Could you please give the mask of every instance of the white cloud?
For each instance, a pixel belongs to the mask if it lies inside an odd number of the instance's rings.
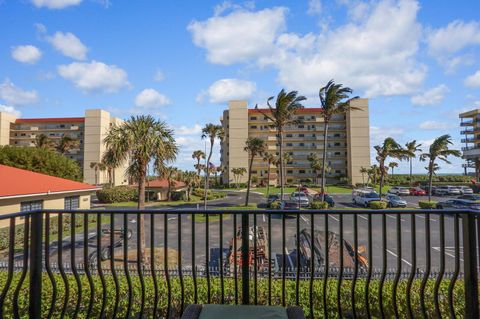
[[[155,108],[170,104],[171,104],[171,102],[168,97],[160,93],[154,89],[148,88],[149,89],[145,89],[136,96],[135,101],[135,105],[138,107],[151,108]]]
[[[27,91],[20,88],[14,85],[9,79],[5,79],[0,85],[0,99],[6,102],[7,104],[15,106],[20,105],[24,105],[36,103],[38,100],[38,95],[35,90]]]
[[[454,128],[456,128],[458,125],[450,123],[437,121],[429,120],[430,121],[425,121],[420,124],[419,127],[420,129],[427,130],[446,130]]]
[[[472,75],[467,77],[464,82],[465,86],[475,88],[479,88],[480,86],[480,70],[479,70]]]
[[[165,78],[164,74],[161,70],[157,70],[154,76],[154,81],[160,82],[164,80]]]
[[[256,90],[256,84],[250,81],[234,79],[222,79],[213,83],[206,91],[202,91],[197,98],[197,102],[202,102],[205,97],[208,97],[208,100],[212,103],[220,104],[225,103],[231,100],[248,100]]]
[[[320,0],[309,0],[308,3],[308,7],[307,14],[312,15],[317,15],[321,13],[322,9],[322,5]]]
[[[82,1],[83,0],[32,0],[32,3],[37,7],[42,8],[40,7],[45,7],[51,9],[62,9],[71,6],[79,5]]]
[[[371,126],[370,129],[370,136],[371,144],[372,146],[379,145],[384,141],[386,137],[391,137],[395,139],[397,139],[403,136],[405,132],[406,131],[402,128],[394,127],[383,127]],[[374,159],[374,157],[371,158]]]
[[[103,92],[112,93],[130,85],[127,78],[127,73],[122,69],[114,65],[108,65],[101,62],[93,61],[88,63],[80,62],[76,62],[66,65],[59,65],[57,68],[59,75],[68,80],[74,83],[75,86],[85,92]]]
[[[86,54],[88,50],[86,46],[80,41],[80,39],[73,34],[69,32],[65,33],[61,32],[57,32],[52,36],[46,38],[52,44],[55,49],[59,51],[64,55],[72,58],[78,60],[86,60]]]
[[[19,62],[24,63],[33,64],[35,63],[41,58],[42,54],[40,50],[36,47],[31,45],[20,45],[22,46],[17,46],[12,48],[11,53],[12,58]]]
[[[449,91],[448,87],[446,85],[442,84],[424,92],[420,94],[413,96],[411,99],[412,104],[424,106],[429,105],[436,105],[442,102],[446,93],[450,92]]]
[[[0,112],[3,112],[11,114],[18,118],[21,117],[21,112],[15,109],[14,107],[0,104]]]
[[[202,126],[198,124],[193,125],[195,126],[190,127],[184,126],[180,126],[176,128],[175,129],[175,133],[181,135],[200,135],[202,131]]]
[[[202,22],[192,22],[189,27],[196,45],[206,49],[208,60],[213,63],[222,64],[231,64],[239,62],[255,62],[260,66],[273,66],[278,72],[278,80],[282,86],[300,91],[306,95],[318,94],[318,89],[332,78],[357,90],[364,90],[366,97],[412,94],[421,86],[428,70],[416,60],[422,33],[422,26],[417,22],[418,2],[411,0],[384,0],[377,2],[372,2],[360,9],[362,19],[355,19],[344,25],[331,29],[326,29],[318,33],[299,34],[293,33],[280,33],[285,27],[285,8],[266,9],[255,12],[240,10],[224,16],[211,18]]]
[[[194,21],[189,24],[188,29],[191,32],[194,44],[207,50],[207,58],[210,62],[218,64],[228,65],[240,62],[246,62],[253,61],[262,56],[269,56],[275,51],[274,40],[285,29],[285,14],[288,9],[281,7],[276,8],[266,9],[255,12],[239,9],[225,16],[214,16],[205,21]]]

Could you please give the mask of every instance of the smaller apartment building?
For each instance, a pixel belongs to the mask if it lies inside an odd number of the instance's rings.
[[[96,174],[98,184],[108,183],[108,178],[106,172],[97,172],[89,166],[92,162],[99,163],[106,149],[103,140],[108,132],[110,126],[122,124],[122,120],[111,116],[110,113],[99,109],[91,109],[85,111],[85,117],[49,118],[18,118],[8,113],[0,112],[0,145],[5,145],[33,147],[37,136],[44,133],[53,142],[58,141],[64,136],[68,136],[79,141],[78,147],[69,151],[64,155],[71,159],[77,161],[83,169],[84,182],[91,184],[96,182]],[[123,166],[117,168],[114,175],[114,185],[120,185],[128,184],[125,175],[126,162]]]
[[[474,169],[476,178],[478,179],[480,174],[480,109],[475,109],[470,111],[459,114],[461,130],[460,134],[464,137],[461,139],[463,156],[466,162],[463,166],[466,173],[470,169]]]
[[[98,188],[91,185],[38,173],[3,165],[0,165],[0,215],[21,212],[32,211],[42,209],[90,209],[91,204],[90,199]],[[0,227],[4,227],[8,226],[9,220],[0,220]]]
[[[350,102],[362,110],[348,112],[346,115],[336,115],[329,124],[328,140],[327,163],[331,170],[327,175],[327,183],[333,183],[346,182],[351,184],[362,183],[360,168],[370,166],[369,114],[368,99],[358,99]],[[263,139],[267,145],[267,151],[278,156],[279,148],[275,128],[271,127],[271,122],[265,114],[270,115],[269,109],[249,109],[247,101],[231,101],[227,110],[224,110],[221,121],[225,132],[225,138],[221,143],[221,162],[225,170],[222,176],[223,183],[232,183],[234,178],[231,169],[241,167],[248,169],[248,154],[244,150],[246,140],[250,137],[257,137]],[[323,154],[324,123],[320,108],[305,108],[297,111],[296,118],[301,123],[285,127],[283,150],[290,155],[291,159],[285,166],[285,182],[291,184],[304,183],[308,181],[313,181],[317,177],[308,160],[308,156],[313,153],[321,158]],[[257,184],[278,184],[279,173],[276,166],[272,165],[270,169],[271,173],[268,177],[268,165],[260,156],[253,161],[252,175]],[[246,182],[247,178],[246,174],[242,178],[242,182]]]

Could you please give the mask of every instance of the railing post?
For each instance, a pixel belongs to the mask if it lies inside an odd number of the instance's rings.
[[[463,232],[463,241],[464,263],[465,306],[465,318],[479,318],[478,282],[477,265],[476,237],[475,220],[476,216],[472,213],[462,214]]]
[[[29,318],[41,318],[41,304],[42,282],[42,242],[43,220],[43,210],[38,212],[33,212],[31,216],[31,226],[30,249],[30,267],[29,306]]]
[[[247,305],[249,304],[249,243],[249,219],[248,212],[244,212],[242,215],[242,232],[241,230],[242,238],[242,244],[241,248],[242,258],[242,304]],[[252,240],[256,240],[255,238]]]

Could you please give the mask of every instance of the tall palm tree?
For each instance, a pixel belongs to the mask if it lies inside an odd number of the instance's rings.
[[[155,170],[161,174],[163,173],[168,164],[174,161],[178,152],[178,148],[173,135],[173,131],[169,128],[165,122],[157,120],[149,115],[141,115],[133,117],[119,125],[113,125],[104,140],[107,150],[112,152],[119,163],[123,163],[128,159],[129,165],[126,172],[130,179],[138,182],[138,209],[141,210],[145,208],[145,189],[147,170],[148,164],[153,160]],[[137,221],[137,227],[140,245],[140,253],[139,260],[145,263],[145,237],[144,214],[138,214]]]
[[[207,196],[208,192],[209,180],[210,170],[207,168],[210,166],[210,162],[212,155],[215,139],[219,139],[222,140],[224,135],[223,127],[221,125],[217,125],[209,123],[205,125],[205,126],[202,130],[202,139],[208,138],[210,142],[210,147],[206,165],[208,166],[205,170],[206,176],[205,175],[204,204],[204,209],[208,208],[207,207]]]
[[[193,189],[199,185],[201,180],[197,172],[191,171],[184,171],[186,172],[181,172],[179,179],[185,183],[186,189],[186,197],[187,201],[191,201],[191,193]]]
[[[99,183],[99,173],[100,171],[104,171],[106,168],[106,166],[101,162],[91,162],[90,164],[90,168],[94,169],[95,177],[95,185],[98,185]]]
[[[368,175],[368,178],[372,180],[374,186],[376,186],[378,177],[380,175],[380,171],[378,166],[375,164],[370,167]],[[368,185],[368,180],[367,183]]]
[[[289,152],[284,152],[283,157],[283,168],[284,180],[287,181],[288,181],[287,175],[288,171],[288,167],[287,166],[293,159],[292,154],[291,156]],[[278,160],[280,164],[280,156]]]
[[[109,149],[103,154],[101,163],[104,165],[107,171],[108,178],[109,182],[109,186],[112,187],[114,185],[115,181],[115,170],[119,165],[118,159],[115,156],[115,155],[111,149]]]
[[[360,110],[359,108],[352,106],[350,102],[358,97],[349,98],[349,96],[353,91],[350,87],[345,87],[341,84],[337,84],[331,79],[324,88],[323,86],[319,91],[319,96],[322,110],[321,115],[324,121],[323,157],[322,180],[321,188],[322,196],[322,202],[324,199],[326,180],[326,171],[328,130],[329,124],[333,116],[339,114],[345,114],[350,111],[356,110]]]
[[[224,168],[220,165],[216,167],[215,167],[214,171],[215,177],[215,184],[217,185],[216,188],[219,184],[218,181],[218,177],[217,177],[219,173],[221,174],[223,172]]]
[[[197,174],[200,175],[202,168],[200,162],[203,159],[205,159],[205,155],[206,156],[204,152],[200,150],[197,150],[192,153],[192,158],[197,160],[197,163],[194,165],[197,171]]]
[[[416,140],[412,140],[414,141],[408,142],[405,144],[405,148],[410,152],[410,155],[408,156],[409,166],[410,164],[409,178],[411,184],[412,182],[412,159],[416,157],[416,153],[422,151],[422,149],[420,149],[421,144],[417,144]]]
[[[234,182],[236,183],[236,187],[239,188],[240,177],[247,172],[246,168],[242,167],[238,168],[232,168],[231,171],[234,176]]]
[[[316,153],[311,153],[307,158],[307,159],[310,163],[310,165],[313,171],[314,171],[315,177],[314,183],[317,184],[318,184],[318,178],[319,176],[318,171],[322,170],[322,160],[318,157]]]
[[[263,161],[267,163],[267,197],[269,196],[270,184],[270,179],[271,165],[274,164],[275,164],[276,159],[274,155],[272,153],[264,152],[263,157]]]
[[[368,175],[369,171],[368,168],[364,167],[361,167],[359,172],[361,173],[362,177],[362,183],[364,187],[365,185],[365,175]],[[368,184],[368,179],[367,182]]]
[[[48,136],[42,133],[38,135],[37,135],[34,142],[36,148],[44,148],[51,149],[52,147],[52,142]]]
[[[78,140],[69,136],[66,135],[61,138],[56,146],[57,151],[61,154],[63,155],[67,153],[71,150],[77,148],[79,144]]]
[[[246,195],[245,206],[248,206],[249,201],[249,197],[251,185],[251,179],[253,163],[255,156],[261,156],[266,150],[266,145],[264,141],[262,139],[258,138],[248,138],[246,141],[246,145],[244,149],[244,151],[248,152],[250,157],[248,173],[247,191]]]
[[[276,98],[275,107],[273,107],[270,103],[274,98],[273,96],[268,99],[267,104],[270,110],[260,110],[257,105],[255,108],[259,110],[264,116],[272,122],[271,126],[275,128],[277,132],[277,139],[279,146],[279,153],[280,159],[279,163],[280,167],[280,175],[281,197],[283,199],[284,189],[284,173],[283,169],[284,165],[283,158],[283,135],[286,125],[301,123],[299,120],[294,118],[294,116],[299,109],[303,109],[302,101],[307,99],[303,96],[299,96],[297,91],[291,91],[287,93],[283,88],[278,94]]]
[[[398,167],[398,163],[396,162],[390,162],[388,165],[388,166],[391,170],[392,171],[392,175],[394,175],[394,168]]]
[[[430,202],[431,198],[431,193],[433,176],[435,171],[439,169],[438,164],[434,163],[437,159],[446,163],[449,164],[448,156],[460,157],[462,153],[458,150],[452,150],[448,147],[453,144],[450,135],[446,134],[435,139],[433,143],[430,146],[428,153],[424,153],[420,155],[420,161],[428,161],[429,185],[429,191],[428,193]]]
[[[171,195],[172,191],[171,190],[174,185],[175,187],[175,179],[177,179],[179,174],[179,172],[178,168],[171,166],[168,167],[167,166],[163,173],[163,176],[167,181],[168,186],[167,191],[167,201],[171,201]]]
[[[398,144],[392,137],[387,137],[384,141],[382,145],[373,146],[376,151],[376,159],[379,163],[380,177],[380,198],[383,194],[383,189],[385,178],[388,172],[385,163],[388,158],[394,158],[402,160],[408,157],[409,151],[402,148],[400,144]]]

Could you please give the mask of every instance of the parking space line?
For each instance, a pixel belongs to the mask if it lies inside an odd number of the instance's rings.
[[[396,216],[390,215],[391,214],[386,214],[386,216],[396,220]],[[402,218],[400,218],[401,222],[405,222],[406,221]]]
[[[391,251],[392,250],[386,249],[387,252],[397,258],[398,258],[398,255]],[[403,258],[401,260],[409,266],[410,266],[411,268],[412,264]]]
[[[416,215],[416,217],[420,218],[425,219],[425,217],[420,215]],[[432,221],[436,222],[437,220],[433,218],[430,218],[430,221]]]
[[[455,247],[445,247],[445,255],[450,257],[454,259],[455,259],[455,255],[454,255],[450,253],[446,251],[448,250],[455,250]],[[432,249],[440,253],[440,247],[432,247]],[[459,247],[460,249],[460,254],[463,254],[463,247]],[[463,258],[459,258],[459,259],[462,263],[464,261]]]
[[[368,220],[368,218],[361,214],[357,214],[357,216],[365,220]]]
[[[300,215],[300,216],[304,222],[309,223],[309,221],[302,215]]]
[[[339,219],[329,214],[328,216],[333,219],[337,221],[338,223],[339,221]]]

